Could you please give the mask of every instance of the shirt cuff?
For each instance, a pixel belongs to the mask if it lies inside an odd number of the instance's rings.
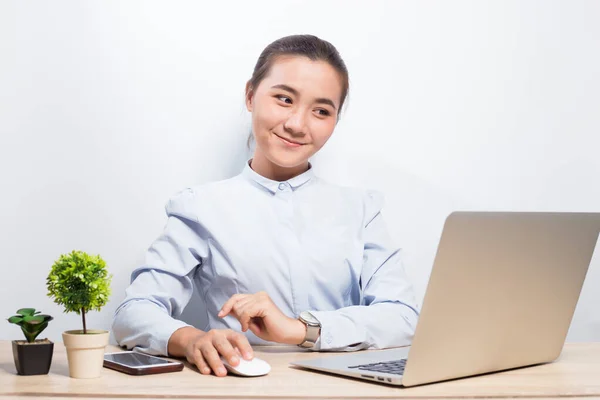
[[[319,351],[333,350],[338,351],[350,351],[359,350],[368,347],[368,344],[364,343],[366,336],[363,327],[358,327],[348,316],[341,314],[337,311],[309,311],[321,324],[321,333],[319,338],[312,349]]]
[[[155,304],[149,301],[144,300],[138,301],[134,300],[124,305],[117,310],[113,324],[112,329],[118,344],[131,350],[156,355],[168,356],[168,343],[171,336],[176,330],[190,325],[182,321],[173,318]]]
[[[161,355],[167,356],[169,355],[168,350],[168,343],[170,338],[174,332],[181,328],[186,327],[191,325],[180,320],[175,319],[168,316],[164,321],[162,321],[157,324],[155,333],[150,341],[150,345],[151,349],[159,351]]]

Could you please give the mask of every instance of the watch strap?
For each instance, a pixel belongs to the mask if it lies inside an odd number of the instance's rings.
[[[298,346],[305,348],[313,348],[319,338],[321,328],[320,324],[316,325],[317,324],[311,324],[306,321],[301,317],[298,319],[306,325],[306,334],[303,342]]]

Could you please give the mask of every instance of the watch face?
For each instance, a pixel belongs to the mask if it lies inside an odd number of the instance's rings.
[[[311,313],[307,311],[304,311],[300,313],[300,317],[308,323],[312,325],[320,325],[320,323]]]

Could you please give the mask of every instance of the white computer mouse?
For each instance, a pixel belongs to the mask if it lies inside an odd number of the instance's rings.
[[[265,361],[261,359],[255,357],[249,361],[242,358],[237,366],[233,366],[228,363],[224,358],[221,358],[222,361],[227,370],[234,374],[241,376],[248,377],[253,377],[262,376],[267,374],[271,371],[271,366]]]

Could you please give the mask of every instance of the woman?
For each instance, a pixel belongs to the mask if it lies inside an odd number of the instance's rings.
[[[344,63],[333,45],[314,36],[298,35],[281,38],[269,45],[261,54],[246,88],[246,105],[252,116],[252,129],[256,145],[254,155],[239,175],[227,180],[191,187],[172,197],[166,205],[168,220],[163,233],[149,248],[145,265],[135,270],[126,298],[116,311],[112,332],[120,345],[155,354],[185,357],[204,374],[227,375],[220,356],[237,366],[240,357],[253,358],[251,344],[281,343],[297,344],[310,349],[346,351],[410,344],[418,316],[412,288],[405,275],[398,250],[389,241],[381,215],[382,199],[378,193],[333,185],[315,177],[309,160],[332,136],[348,91],[348,74]],[[190,299],[195,284],[205,301],[209,324],[203,331],[176,319]]]

